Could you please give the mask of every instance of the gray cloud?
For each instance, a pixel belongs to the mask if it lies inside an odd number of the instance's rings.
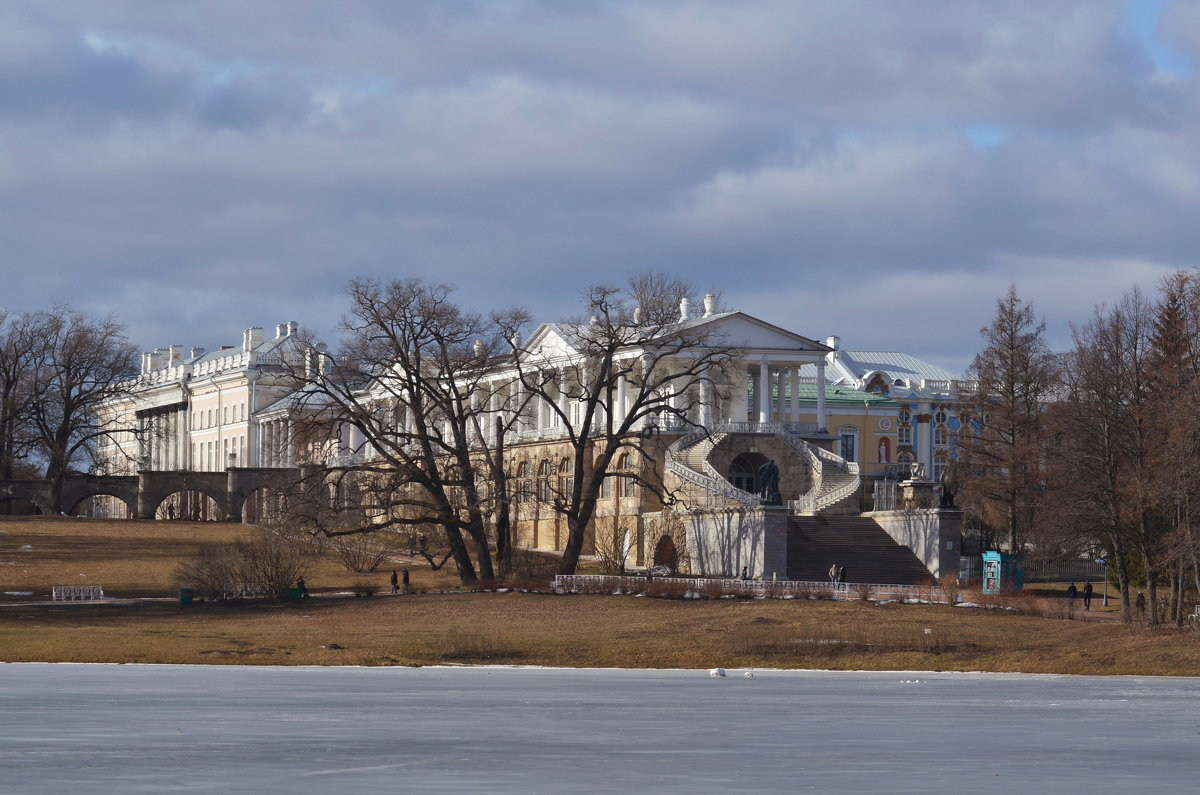
[[[1163,69],[1165,47],[1196,59],[1199,4],[1174,1],[1161,14],[1151,43],[1130,33],[1135,7],[1123,2],[700,2],[562,3],[218,2],[156,4],[59,0],[0,11],[0,229],[6,244],[4,305],[31,309],[59,297],[98,312],[117,310],[140,345],[215,345],[239,339],[242,327],[298,320],[329,338],[344,307],[341,289],[354,274],[420,274],[458,284],[462,300],[480,309],[526,303],[544,320],[574,313],[577,288],[647,267],[663,267],[724,291],[728,301],[815,338],[838,332],[848,346],[901,348],[961,371],[978,345],[977,331],[1010,281],[1045,313],[1057,344],[1067,344],[1070,322],[1137,283],[1149,290],[1167,270],[1194,265],[1200,163],[1196,76],[1190,68]]]

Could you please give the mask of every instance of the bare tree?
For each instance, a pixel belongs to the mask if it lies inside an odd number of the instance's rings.
[[[355,279],[348,288],[351,305],[341,324],[346,337],[336,354],[311,348],[297,406],[314,422],[329,428],[354,428],[361,442],[352,445],[336,468],[343,472],[314,475],[325,489],[331,476],[343,481],[352,472],[351,490],[359,490],[368,504],[357,513],[322,519],[311,529],[332,536],[391,527],[415,529],[429,525],[441,527],[464,584],[495,577],[486,528],[491,506],[486,496],[488,482],[496,466],[486,432],[493,414],[488,375],[507,350],[480,316],[464,311],[451,301],[451,287],[407,278],[383,284],[373,279]],[[313,357],[325,360],[313,367]],[[472,562],[468,540],[476,555]]]
[[[1036,321],[1032,304],[1020,300],[1013,285],[1004,297],[997,300],[997,312],[991,324],[980,331],[985,343],[970,367],[968,377],[978,383],[978,393],[973,405],[966,407],[958,439],[958,466],[956,472],[962,496],[992,528],[1005,528],[1009,552],[1021,552],[1021,536],[1032,525],[1042,497],[1044,436],[1043,408],[1051,396],[1057,377],[1057,362],[1044,340],[1045,323]]]
[[[31,422],[37,437],[37,445],[46,465],[45,476],[51,483],[51,504],[59,512],[72,506],[61,505],[62,480],[72,466],[92,454],[97,440],[111,431],[98,418],[97,407],[129,389],[129,378],[137,373],[137,350],[124,335],[125,327],[113,317],[90,318],[65,305],[60,305],[39,314],[35,327],[43,337],[32,370]]]
[[[1145,472],[1151,442],[1146,432],[1148,360],[1150,353],[1152,306],[1136,289],[1112,307],[1097,307],[1089,322],[1073,330],[1074,346],[1064,359],[1062,398],[1051,407],[1047,421],[1055,431],[1054,441],[1048,447],[1048,476],[1053,508],[1049,516],[1086,548],[1098,543],[1109,553],[1110,564],[1118,579],[1124,620],[1131,621],[1129,560],[1139,549],[1140,528],[1148,526],[1143,515],[1153,497],[1141,487],[1148,482]]]
[[[627,286],[593,285],[581,293],[588,317],[543,328],[543,335],[520,343],[518,334],[529,317],[519,310],[493,316],[513,345],[513,368],[522,406],[530,406],[552,419],[569,451],[570,476],[551,479],[543,485],[553,511],[566,518],[567,536],[559,572],[574,574],[589,530],[593,525],[606,479],[623,479],[647,496],[670,504],[675,498],[665,488],[659,467],[662,430],[683,431],[701,426],[700,412],[715,406],[728,365],[737,351],[707,319],[681,320],[681,298],[699,307],[698,291],[688,282],[654,272],[632,277]]]
[[[30,424],[33,398],[34,368],[44,343],[44,336],[39,327],[40,316],[36,313],[13,314],[0,307],[0,478],[8,479],[25,474],[23,464],[36,441]]]

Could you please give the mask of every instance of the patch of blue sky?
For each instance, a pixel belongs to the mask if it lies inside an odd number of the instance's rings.
[[[1142,52],[1158,70],[1178,76],[1187,76],[1195,73],[1195,65],[1187,55],[1175,49],[1159,38],[1158,33],[1159,24],[1163,11],[1171,4],[1172,0],[1130,0],[1125,4],[1126,14],[1126,27],[1124,32],[1130,42]]]
[[[1001,146],[1011,138],[1011,132],[1002,126],[980,123],[965,125],[960,128],[962,132],[976,148],[987,148]]]

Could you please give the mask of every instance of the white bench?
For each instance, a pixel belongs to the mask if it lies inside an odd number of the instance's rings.
[[[96,585],[74,585],[70,586],[52,586],[52,601],[85,601],[100,600],[104,598],[102,586]]]

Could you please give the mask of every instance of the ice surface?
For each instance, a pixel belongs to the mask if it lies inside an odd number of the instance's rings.
[[[1194,791],[1200,756],[1200,680],[931,673],[756,672],[709,678],[708,671],[574,670],[526,668],[318,668],[1,664],[0,677],[0,790],[6,793],[65,793],[278,792],[282,793],[433,792],[925,792],[1101,792]]]

